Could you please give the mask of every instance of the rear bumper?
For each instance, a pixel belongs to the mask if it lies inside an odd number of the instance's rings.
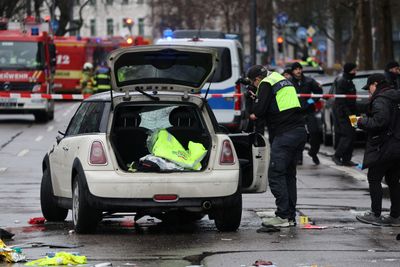
[[[46,99],[36,98],[38,99],[32,98],[1,98],[0,96],[0,113],[7,114],[12,114],[31,113],[42,110],[49,110],[51,107],[51,102],[54,102]]]
[[[193,208],[199,210],[204,210],[203,205],[206,201],[213,208],[221,206],[235,196],[239,187],[239,170],[215,170],[211,172],[187,173],[170,173],[166,174],[144,173],[122,176],[113,171],[107,172],[85,171],[85,177],[88,186],[87,195],[87,199],[90,205],[94,208],[105,211],[120,212],[144,210],[164,210],[180,208]],[[155,201],[153,198],[156,194],[175,195],[179,196],[176,201]]]
[[[102,198],[148,198],[152,199],[154,195],[161,194],[174,194],[181,198],[191,198],[214,197],[227,196],[233,194],[237,189],[239,181],[239,170],[215,170],[208,172],[184,172],[162,173],[126,173],[111,171],[85,171],[85,176],[89,190],[94,196]]]

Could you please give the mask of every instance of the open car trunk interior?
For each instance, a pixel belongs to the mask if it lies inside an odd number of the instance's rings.
[[[120,168],[125,171],[143,172],[146,171],[166,172],[177,171],[196,171],[187,167],[183,170],[147,169],[143,168],[143,162],[139,159],[147,155],[152,154],[149,150],[150,136],[160,129],[164,129],[170,134],[178,140],[185,150],[188,150],[188,145],[190,141],[202,144],[207,151],[203,159],[200,161],[201,165],[200,171],[207,167],[209,156],[211,143],[211,139],[200,112],[199,108],[195,105],[182,105],[182,103],[166,102],[144,102],[140,103],[122,103],[115,107],[114,116],[110,136],[110,140]]]

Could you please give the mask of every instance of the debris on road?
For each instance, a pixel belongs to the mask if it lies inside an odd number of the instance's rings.
[[[33,217],[35,218],[29,218],[31,219],[27,222],[32,225],[44,224],[46,220],[44,217]]]
[[[326,229],[329,227],[327,226],[320,226],[308,224],[306,224],[302,226],[299,228],[306,229],[315,229],[319,230]]]
[[[261,260],[257,260],[252,266],[263,267],[267,266],[270,267],[276,267],[276,265],[275,265],[270,261]]]
[[[71,265],[86,264],[87,260],[86,256],[82,256],[76,255],[66,252],[58,252],[52,257],[47,256],[44,258],[38,259],[27,263],[24,265],[29,266],[43,266],[48,265],[52,266],[57,265]]]
[[[281,230],[277,227],[272,226],[264,227],[264,226],[262,227],[256,230],[258,231],[255,232],[260,233],[267,233],[280,232]]]
[[[0,229],[0,239],[13,239],[11,238],[15,235],[14,234],[8,231],[1,228]]]
[[[1,239],[0,241],[0,260],[8,263],[12,263],[25,262],[26,260],[26,256],[23,254],[22,253],[21,248],[11,248],[7,246],[6,245]]]
[[[398,235],[397,233],[396,240],[400,240],[400,232]]]

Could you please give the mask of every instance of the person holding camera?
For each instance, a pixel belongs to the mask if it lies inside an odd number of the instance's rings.
[[[297,160],[296,156],[298,152],[303,150],[307,135],[305,129],[305,124],[301,110],[300,102],[297,96],[296,90],[292,84],[280,74],[276,72],[271,72],[261,65],[253,65],[247,72],[247,78],[251,80],[252,85],[257,88],[256,94],[256,98],[250,118],[252,120],[264,120],[268,129],[269,139],[271,145],[270,160],[268,173],[268,177],[270,189],[275,198],[277,209],[275,213],[276,217],[270,218],[263,221],[262,225],[266,227],[272,226],[277,227],[282,227],[295,226],[297,195],[296,174]]]

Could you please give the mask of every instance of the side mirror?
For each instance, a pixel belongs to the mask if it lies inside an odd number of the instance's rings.
[[[60,131],[57,132],[61,135],[58,135],[56,138],[57,144],[59,144],[64,137],[65,135],[66,134]]]

